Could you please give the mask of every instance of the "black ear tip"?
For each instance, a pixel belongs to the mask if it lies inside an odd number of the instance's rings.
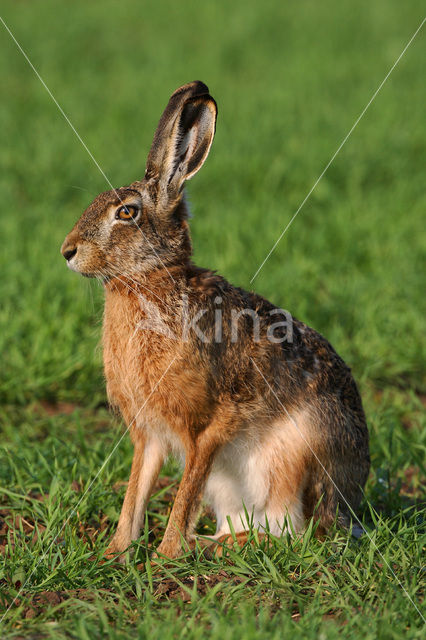
[[[194,85],[194,89],[196,89],[196,91],[195,95],[205,94],[209,94],[209,89],[207,85],[201,81],[197,80],[192,83],[190,83]]]
[[[178,96],[182,94],[186,94],[189,96],[195,96],[199,95],[208,94],[209,90],[206,84],[201,81],[197,80],[186,84],[180,87],[172,94],[172,98]]]

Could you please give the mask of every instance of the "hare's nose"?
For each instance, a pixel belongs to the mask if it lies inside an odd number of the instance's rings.
[[[67,261],[68,261],[73,257],[75,256],[77,252],[77,248],[76,247],[71,245],[67,245],[61,249],[62,254]]]

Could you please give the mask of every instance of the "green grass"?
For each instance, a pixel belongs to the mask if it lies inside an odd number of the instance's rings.
[[[67,271],[58,250],[64,237],[93,196],[109,187],[8,35],[0,24],[1,130],[0,161],[1,232],[0,387],[1,448],[0,453],[0,615],[11,605],[2,621],[1,637],[32,638],[278,638],[421,638],[425,626],[408,596],[424,614],[422,568],[425,437],[424,263],[426,255],[424,173],[426,153],[424,118],[424,30],[418,35],[252,285],[249,281],[423,18],[423,2],[265,1],[140,3],[135,0],[61,3],[3,0],[1,14],[113,184],[118,187],[140,177],[156,123],[171,91],[193,78],[206,81],[219,105],[217,137],[205,168],[189,185],[195,258],[201,264],[218,270],[235,284],[256,290],[324,333],[353,369],[363,395],[371,436],[372,469],[361,514],[369,535],[357,541],[336,530],[322,543],[308,534],[301,540],[273,540],[268,547],[256,543],[219,561],[192,557],[163,566],[150,565],[149,556],[165,527],[172,489],[158,489],[150,504],[146,530],[126,568],[98,563],[117,520],[131,460],[131,445],[125,437],[99,476],[98,471],[123,431],[118,420],[107,414],[99,346],[103,290]],[[163,472],[172,482],[179,474],[172,461]],[[205,513],[199,531],[211,532],[212,523]]]

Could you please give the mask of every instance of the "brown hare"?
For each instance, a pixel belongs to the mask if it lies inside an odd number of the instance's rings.
[[[175,90],[160,120],[147,161],[143,180],[100,194],[87,209],[64,241],[61,251],[71,269],[86,276],[102,278],[105,291],[103,338],[104,367],[109,401],[119,409],[129,429],[135,450],[130,477],[117,529],[109,547],[109,554],[122,554],[140,534],[147,503],[166,456],[173,452],[184,464],[183,475],[158,553],[173,558],[194,545],[194,529],[203,496],[216,512],[217,531],[211,540],[226,541],[233,528],[241,542],[250,526],[277,535],[286,530],[298,532],[312,515],[318,521],[318,530],[326,531],[338,514],[341,523],[349,526],[351,515],[359,505],[369,468],[368,431],[360,397],[349,368],[321,335],[260,296],[235,287],[213,272],[191,263],[191,244],[183,185],[204,165],[215,134],[217,107],[205,84],[195,81]]]

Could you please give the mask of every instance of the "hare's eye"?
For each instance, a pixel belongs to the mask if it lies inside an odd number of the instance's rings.
[[[126,205],[122,205],[116,212],[116,216],[115,214],[116,219],[125,220],[130,220],[136,217],[138,213],[138,209],[136,206]]]

